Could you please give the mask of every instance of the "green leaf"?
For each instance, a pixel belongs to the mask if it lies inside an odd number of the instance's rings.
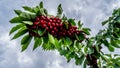
[[[83,68],[86,68],[87,64],[87,59],[85,59],[83,64]]]
[[[111,45],[117,48],[120,48],[120,44],[119,46],[118,41],[114,40],[111,39],[110,41]]]
[[[46,15],[48,15],[48,13],[46,9],[44,9],[45,16]]]
[[[23,24],[19,24],[15,26],[10,30],[9,35],[13,33],[24,26],[26,25]]]
[[[57,16],[61,18],[62,12],[63,14],[63,10],[60,3],[57,9]]]
[[[54,45],[55,45],[55,41],[54,37],[50,34],[48,34],[49,42],[53,44]]]
[[[26,27],[22,27],[14,36],[12,39],[12,40],[17,38],[28,32],[28,28],[27,30]]]
[[[37,38],[36,36],[34,40],[35,41],[33,49],[34,50],[42,44],[42,38]]]
[[[114,47],[110,45],[109,44],[108,48],[110,52],[114,52]]]
[[[46,31],[46,29],[40,29],[42,30],[38,30],[38,34],[41,36],[43,36],[43,35]]]
[[[62,20],[66,21],[67,19],[68,18],[64,15],[66,14],[63,14]]]
[[[48,42],[43,44],[43,46],[42,46],[44,50],[54,50],[55,48],[55,46],[48,41]]]
[[[25,44],[31,36],[27,34],[27,35],[24,36],[21,41],[21,45]]]
[[[24,23],[29,25],[33,25],[33,22],[29,21],[21,21]]]
[[[79,59],[79,64],[81,65],[84,60],[85,56],[83,55],[81,55]]]
[[[60,47],[59,40],[58,42],[57,38],[55,38],[55,45],[58,50]]]
[[[120,23],[120,17],[118,17],[117,16],[116,21]]]
[[[120,40],[115,40],[116,43],[120,44]]]
[[[71,23],[72,26],[76,26],[76,24],[74,20],[76,19],[69,19],[68,22]]]
[[[90,35],[90,33],[91,29],[87,28],[82,28],[82,29],[85,34]]]
[[[24,52],[22,51],[26,50],[32,39],[32,36],[30,36],[30,38],[29,36],[27,40],[25,40],[26,42],[25,41],[23,45],[22,43],[22,48],[21,52]],[[25,37],[24,36],[24,38],[25,38]]]
[[[20,17],[15,17],[9,21],[11,22],[9,23],[21,23],[22,21]]]
[[[48,36],[44,36],[43,39],[43,43],[48,43]]]
[[[108,47],[109,45],[108,41],[107,40],[103,40],[103,44]]]
[[[44,13],[44,8],[40,8],[37,14],[38,15],[45,15],[43,16],[47,15]]]
[[[65,37],[65,43],[66,41],[67,45],[71,45],[73,43],[71,39],[69,37]]]
[[[88,54],[93,54],[94,53],[94,49],[92,48],[88,48]]]
[[[103,26],[108,23],[108,20],[102,22],[102,26]]]
[[[39,7],[37,6],[33,8],[34,12],[37,13],[38,13],[39,9]]]
[[[81,41],[85,39],[84,33],[83,35],[82,33],[78,35],[76,33],[75,35],[77,40]]]
[[[43,8],[43,2],[41,1],[39,5],[40,8]]]
[[[88,51],[88,47],[86,46],[87,45],[83,46],[83,53],[86,55]]]
[[[14,12],[18,15],[19,15],[23,12],[20,10],[14,10]]]
[[[82,25],[81,21],[78,21],[78,28],[81,29],[83,24]]]
[[[25,6],[23,6],[23,9],[27,11],[35,13],[34,12],[34,11],[31,7]]]
[[[31,13],[23,12],[20,14],[20,18],[21,17],[23,21],[30,21],[34,19],[35,19],[36,15],[35,13]]]

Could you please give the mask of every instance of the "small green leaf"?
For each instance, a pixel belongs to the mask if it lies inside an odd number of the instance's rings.
[[[85,39],[84,33],[83,35],[82,33],[78,35],[76,33],[75,35],[77,40],[81,41]]]
[[[116,43],[120,44],[120,40],[115,40]]]
[[[61,5],[60,3],[57,9],[57,16],[61,18],[61,16],[63,12],[63,10]]]
[[[64,15],[66,14],[63,14],[62,20],[66,21],[67,19],[68,18]]]
[[[41,1],[39,5],[40,8],[43,8],[43,2]]]
[[[83,55],[81,55],[79,59],[79,64],[81,65],[84,60],[85,56]]]
[[[44,9],[45,16],[46,15],[48,15],[48,13],[46,9]]]
[[[31,13],[23,12],[20,14],[20,18],[21,17],[23,21],[31,21],[31,18],[32,20],[35,19],[36,15],[35,13]]]
[[[88,51],[88,47],[86,46],[87,45],[83,46],[83,53],[86,55]]]
[[[112,40],[112,38],[110,41],[112,46],[117,47],[115,48],[120,48],[120,46],[116,40]]]
[[[19,15],[23,12],[20,10],[14,10],[14,12],[18,15]]]
[[[55,45],[58,50],[60,47],[59,40],[58,42],[57,38],[55,38]]]
[[[23,6],[23,9],[27,11],[35,13],[34,12],[34,11],[31,7],[25,6]]]
[[[78,21],[78,28],[81,29],[83,24],[82,25],[81,21]]]
[[[114,47],[110,45],[109,44],[108,48],[110,52],[114,52]]]
[[[90,35],[90,33],[91,29],[87,28],[82,28],[82,29],[85,34]]]
[[[16,31],[26,25],[23,24],[19,24],[15,26],[10,30],[9,35]]]
[[[25,28],[27,27],[22,27],[14,36],[12,39],[12,40],[17,38],[28,32],[29,31]]]
[[[63,24],[64,24],[66,29],[68,29],[68,23],[67,22],[63,22]]]
[[[24,52],[22,51],[26,50],[32,39],[32,36],[30,36],[26,41],[23,45],[22,43],[22,48],[21,52]]]
[[[46,31],[46,29],[40,29],[42,30],[38,30],[38,33],[41,37]]]
[[[24,24],[33,25],[33,22],[29,21],[22,21]]]
[[[71,23],[72,26],[76,26],[76,24],[74,20],[76,19],[69,19],[68,22]]]
[[[69,37],[65,37],[65,41],[66,39],[65,43],[66,41],[67,45],[71,45],[73,43],[71,39]]]
[[[31,36],[30,35],[25,35],[22,39],[21,41],[21,45],[25,44]]]
[[[42,44],[42,37],[40,38],[35,37],[34,41],[35,41],[33,49],[34,50]]]
[[[94,53],[94,49],[92,48],[88,48],[88,54],[93,54]]]
[[[48,41],[48,42],[43,44],[43,46],[42,46],[44,50],[54,50],[55,48],[55,46]]]
[[[102,22],[102,26],[103,26],[108,23],[108,20]]]
[[[54,45],[55,45],[55,41],[54,37],[50,34],[48,34],[49,42],[53,44]]]
[[[9,21],[11,22],[9,23],[21,23],[22,21],[20,17],[15,17]]]
[[[33,8],[33,11],[37,14],[39,10],[39,7],[37,6]]]
[[[103,44],[108,47],[109,45],[108,41],[107,40],[103,40]]]
[[[120,23],[120,17],[118,17],[117,16],[116,21]]]
[[[86,68],[87,64],[87,59],[85,59],[83,64],[83,68]]]

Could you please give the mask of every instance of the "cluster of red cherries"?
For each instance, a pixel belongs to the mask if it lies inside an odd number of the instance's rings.
[[[29,34],[32,36],[39,36],[38,33],[33,32],[32,30],[37,30],[46,29],[46,30],[43,35],[44,36],[48,33],[49,33],[55,37],[59,39],[62,37],[66,37],[67,36],[73,39],[77,39],[75,38],[75,34],[80,34],[81,32],[82,31],[78,30],[76,26],[72,26],[70,23],[66,22],[63,23],[61,19],[57,17],[53,17],[43,16],[37,16],[33,22],[33,25],[30,26],[29,24]],[[67,29],[65,24],[69,25],[68,26],[68,27]]]

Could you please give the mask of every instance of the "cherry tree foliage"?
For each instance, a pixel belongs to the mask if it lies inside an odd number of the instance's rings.
[[[71,59],[74,59],[76,64],[77,65],[81,65],[85,68],[88,66],[91,68],[119,68],[120,66],[120,55],[118,54],[106,54],[102,51],[101,50],[103,46],[107,47],[110,52],[115,52],[113,51],[117,48],[120,48],[120,9],[115,9],[112,14],[111,17],[107,18],[109,19],[102,22],[103,27],[105,24],[106,26],[106,28],[102,30],[99,31],[95,36],[91,36],[90,33],[91,29],[89,28],[83,27],[83,23],[80,21],[75,21],[75,19],[71,18],[67,18],[63,12],[63,10],[61,5],[62,4],[58,5],[57,11],[57,15],[55,16],[49,14],[47,10],[47,9],[44,8],[43,3],[44,2],[40,2],[40,3],[38,6],[34,7],[23,6],[23,8],[25,11],[18,10],[14,10],[17,15],[17,16],[11,19],[10,22],[10,23],[15,25],[10,31],[9,33],[10,35],[16,32],[11,40],[16,39],[22,36],[23,37],[21,40],[22,49],[21,50],[22,52],[26,50],[30,43],[33,38],[34,40],[34,45],[33,50],[34,50],[39,47],[43,48],[45,50],[57,50],[61,56],[64,56],[67,60],[68,63]]]

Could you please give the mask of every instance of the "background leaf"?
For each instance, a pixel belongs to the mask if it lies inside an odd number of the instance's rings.
[[[23,21],[24,24],[33,25],[33,22],[29,21]]]
[[[24,36],[21,41],[21,45],[25,44],[29,39],[31,36],[29,36],[28,34]]]
[[[69,19],[68,22],[72,24],[70,25],[76,26],[76,24],[74,20],[75,19]]]
[[[23,45],[22,43],[22,48],[21,52],[24,52],[22,51],[26,50],[32,39],[32,36],[30,36],[26,41]]]
[[[14,10],[14,12],[18,15],[19,15],[23,12],[20,10]]]
[[[27,11],[35,13],[34,12],[34,11],[31,7],[25,6],[23,6],[23,9]]]
[[[40,2],[39,6],[41,7],[39,8],[43,8],[43,2]]]
[[[9,21],[12,23],[21,23],[22,21],[20,17],[15,17]]]
[[[15,26],[10,30],[9,35],[16,31],[26,25],[23,24],[19,24]]]
[[[12,40],[17,38],[28,32],[29,31],[25,28],[27,27],[22,27],[14,36],[12,39]]]
[[[35,37],[34,41],[35,41],[33,49],[34,50],[42,44],[42,36],[41,38],[37,38]]]

